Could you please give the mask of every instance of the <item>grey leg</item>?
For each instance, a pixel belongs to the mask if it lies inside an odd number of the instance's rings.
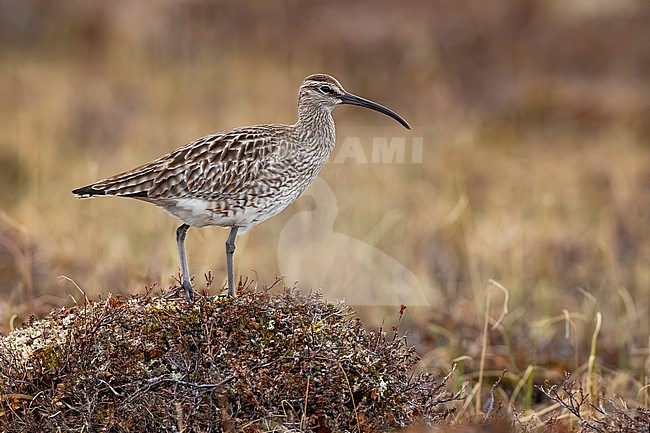
[[[225,245],[226,247],[227,272],[228,274],[228,297],[235,297],[234,277],[233,262],[233,254],[235,250],[235,238],[238,230],[238,226],[233,226],[231,230]]]
[[[193,289],[190,280],[189,267],[188,269],[187,258],[184,243],[186,236],[187,231],[190,226],[186,224],[182,224],[177,230],[176,235],[181,264],[182,278],[182,284],[181,286],[184,290],[185,296],[187,301],[191,304],[193,303],[192,299]]]

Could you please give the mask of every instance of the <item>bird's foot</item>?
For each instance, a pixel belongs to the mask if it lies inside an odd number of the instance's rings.
[[[192,286],[190,282],[188,281],[183,281],[183,282],[179,288],[179,289],[183,289],[185,298],[190,305],[194,304],[193,303],[193,298],[195,294],[199,294]]]

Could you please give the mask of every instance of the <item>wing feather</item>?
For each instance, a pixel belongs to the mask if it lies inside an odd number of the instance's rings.
[[[235,129],[202,137],[177,149],[162,157],[129,171],[124,172],[74,191],[78,196],[108,195],[133,197],[154,202],[178,198],[201,198],[209,200],[215,200],[226,195],[231,197],[245,193],[259,181],[258,175],[266,166],[277,164],[277,158],[269,158],[273,149],[279,145],[283,132],[278,125],[258,125],[253,127]]]

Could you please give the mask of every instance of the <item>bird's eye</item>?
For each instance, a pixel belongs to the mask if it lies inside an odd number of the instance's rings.
[[[326,85],[324,85],[320,87],[321,92],[325,94],[329,94],[333,93],[333,91],[331,87]]]

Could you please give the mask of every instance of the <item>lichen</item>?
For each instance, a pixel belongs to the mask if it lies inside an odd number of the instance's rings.
[[[3,431],[74,431],[80,428],[117,431],[168,431],[166,426],[182,424],[189,431],[221,431],[231,426],[279,425],[311,431],[371,431],[408,425],[417,420],[434,424],[445,418],[448,411],[443,404],[451,398],[445,390],[445,381],[433,375],[413,372],[418,356],[399,338],[387,339],[384,333],[367,333],[349,308],[341,303],[327,303],[317,295],[306,296],[290,291],[279,293],[244,291],[237,299],[201,298],[192,306],[171,292],[156,296],[110,297],[106,300],[55,311],[42,320],[32,322],[0,340],[0,395],[18,394],[32,397],[10,404],[0,401],[0,426]]]

